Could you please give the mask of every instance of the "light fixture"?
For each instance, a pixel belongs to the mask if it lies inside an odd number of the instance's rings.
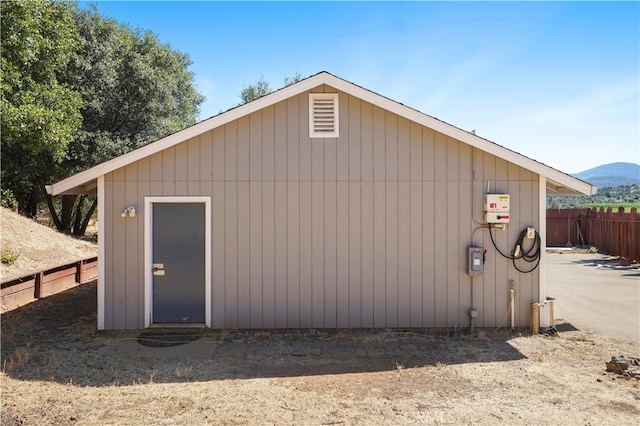
[[[135,206],[131,205],[132,206],[129,206],[122,212],[121,217],[126,218],[127,216],[131,217],[135,217],[136,215],[136,211]]]

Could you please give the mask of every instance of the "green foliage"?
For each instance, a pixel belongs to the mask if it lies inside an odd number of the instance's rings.
[[[301,73],[297,72],[293,77],[285,77],[284,80],[284,85],[287,86],[291,85],[303,80],[305,78]]]
[[[189,57],[160,42],[155,34],[130,27],[100,16],[95,6],[87,10],[79,9],[75,3],[49,0],[1,2],[2,22],[2,186],[12,189],[23,213],[33,217],[44,194],[44,185],[66,177],[194,124],[204,98],[195,90]],[[60,230],[77,234],[83,233],[88,218],[95,210],[95,197],[64,196],[64,201],[58,204],[48,199],[53,221]],[[63,206],[58,218],[55,205]]]
[[[1,248],[0,249],[0,262],[4,264],[9,265],[13,264],[19,258],[20,254],[8,247],[3,247]]]
[[[112,19],[102,17],[96,7],[85,10],[76,10],[74,17],[78,33],[79,45],[61,79],[81,92],[84,103],[82,110],[83,124],[68,147],[65,159],[58,169],[54,179],[60,179],[120,155],[194,124],[204,97],[197,92],[193,83],[193,73],[187,69],[191,63],[188,55],[174,50],[159,41],[156,35],[149,31],[135,30]],[[96,206],[96,197],[82,196],[63,196],[59,213],[51,199],[47,200],[53,221],[58,229],[77,235],[83,235]]]
[[[243,88],[240,94],[241,101],[240,105],[248,103],[272,92],[270,85],[262,76],[255,84],[250,84],[244,87]]]
[[[624,207],[627,212],[633,207],[640,208],[640,185],[624,185],[617,187],[607,187],[599,188],[596,195],[590,196],[580,196],[566,195],[562,196],[556,195],[547,196],[547,208],[557,209],[572,208],[583,208],[604,207],[605,209],[610,207],[616,211],[619,207]]]
[[[83,122],[68,151],[63,175],[69,175],[129,151],[194,124],[204,98],[195,90],[192,73],[187,69],[191,63],[188,55],[171,49],[170,45],[162,44],[152,32],[132,29],[109,18],[103,18],[95,7],[87,10],[77,10],[74,16],[81,46],[74,54],[67,69],[62,78],[70,85],[81,90],[84,102],[82,110]]]
[[[274,91],[273,90],[268,82],[262,77],[254,84],[245,85],[240,93],[241,103],[238,105],[242,105],[269,94]],[[284,86],[288,86],[298,82],[304,79],[303,75],[301,73],[297,73],[292,77],[284,77]]]
[[[78,93],[58,80],[58,73],[65,69],[76,46],[76,33],[72,18],[72,4],[45,0],[3,2],[0,8],[1,32],[1,119],[2,147],[24,151],[27,155],[36,155],[46,152],[54,162],[61,160],[75,130],[82,121],[78,110],[81,104],[81,99]],[[3,149],[3,157],[10,153]]]
[[[588,252],[594,254],[598,252],[598,249],[596,247],[592,246],[591,245],[588,249]]]
[[[7,208],[12,208],[15,204],[17,201],[14,195],[12,190],[8,189],[1,189],[0,192],[0,206]]]
[[[0,58],[1,94],[1,130],[2,180],[4,188],[10,188],[19,202],[21,210],[31,216],[35,215],[38,200],[42,192],[42,187],[62,159],[75,131],[82,121],[79,111],[82,101],[77,91],[60,81],[59,75],[67,66],[77,44],[75,27],[72,17],[74,6],[70,3],[45,0],[4,1],[0,5],[1,32],[0,45],[2,53]]]
[[[636,203],[629,203],[623,202],[619,203],[615,202],[609,203],[589,203],[581,205],[580,207],[587,208],[595,208],[599,209],[601,208],[606,209],[610,208],[616,212],[621,206],[624,210],[628,212],[631,208],[635,208],[640,209],[640,202]]]

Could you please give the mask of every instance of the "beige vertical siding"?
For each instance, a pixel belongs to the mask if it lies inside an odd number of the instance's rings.
[[[308,94],[297,96],[205,133],[105,176],[105,253],[105,329],[132,329],[144,327],[144,196],[206,195],[212,198],[212,325],[218,328],[466,327],[473,290],[474,307],[479,310],[478,327],[493,327],[501,323],[507,311],[509,278],[516,282],[516,321],[521,327],[528,324],[528,305],[537,299],[538,272],[522,275],[493,249],[487,230],[475,230],[482,219],[483,195],[490,181],[491,191],[510,193],[512,220],[506,231],[495,231],[496,242],[502,251],[509,253],[521,229],[538,224],[538,175],[346,94],[340,93],[340,139],[309,139],[308,134]],[[488,249],[484,275],[473,279],[466,275],[466,247],[473,243]],[[120,212],[131,203],[139,210],[135,219],[122,220]],[[330,87],[319,87],[315,91],[334,92]]]

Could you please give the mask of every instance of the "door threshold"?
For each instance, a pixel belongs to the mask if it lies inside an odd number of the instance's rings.
[[[202,323],[154,323],[149,326],[149,328],[155,328],[159,329],[166,328],[182,328],[180,329],[189,328],[206,328],[206,324]]]

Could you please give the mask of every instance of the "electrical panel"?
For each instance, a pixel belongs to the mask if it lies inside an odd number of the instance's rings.
[[[467,254],[467,274],[471,276],[478,276],[482,275],[483,271],[484,258],[484,251],[482,247],[469,246]]]
[[[509,223],[510,215],[510,198],[509,194],[485,194],[484,200],[485,204],[485,217],[486,223]]]

